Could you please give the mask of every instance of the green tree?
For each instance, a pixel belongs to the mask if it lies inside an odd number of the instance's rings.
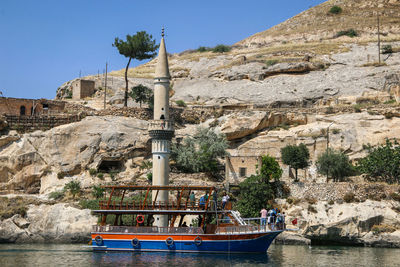
[[[368,155],[364,158],[359,161],[357,167],[360,172],[368,174],[370,178],[374,179],[378,181],[383,181],[389,183],[399,183],[400,179],[400,146],[396,140],[393,144],[390,140],[386,139],[386,144],[373,148],[368,146]]]
[[[134,101],[139,103],[141,108],[142,105],[142,102],[148,103],[151,98],[152,100],[151,96],[153,95],[153,91],[149,88],[141,84],[131,88],[131,93],[130,91],[129,95]]]
[[[258,175],[252,175],[239,184],[240,192],[237,203],[237,207],[243,217],[259,217],[261,208],[265,208],[267,209],[271,208],[267,201],[275,198],[275,196],[272,184],[267,182]]]
[[[71,181],[65,185],[64,188],[65,191],[69,191],[72,195],[74,200],[75,198],[75,196],[81,192],[81,185],[79,181]]]
[[[174,144],[173,143],[171,157],[176,163],[177,168],[182,171],[190,173],[201,172],[215,172],[218,168],[218,157],[226,156],[227,142],[225,136],[221,134],[218,134],[211,130],[203,128],[198,128],[194,136],[185,138],[180,145]]]
[[[331,149],[327,149],[323,154],[319,156],[316,163],[318,172],[321,174],[326,175],[329,180],[329,176],[331,176],[335,182],[342,181],[344,178],[354,174],[355,170],[349,160],[348,156],[343,153],[344,152],[336,151]]]
[[[275,158],[268,155],[263,155],[261,161],[261,166],[257,166],[257,172],[261,180],[265,183],[269,183],[273,179],[278,182],[281,177],[283,172]]]
[[[156,50],[158,46],[152,36],[148,34],[144,31],[141,31],[132,36],[127,34],[126,41],[122,40],[117,37],[114,42],[113,46],[117,48],[120,54],[128,58],[128,62],[125,69],[125,80],[126,84],[124,102],[124,106],[127,107],[128,95],[128,71],[131,60],[134,59],[141,61],[142,60],[153,58],[156,54]]]
[[[309,160],[310,156],[309,151],[305,144],[301,143],[300,145],[288,145],[281,149],[281,153],[282,161],[284,164],[289,165],[289,168],[291,168],[295,169],[295,180],[297,183],[298,179],[298,169],[303,169],[309,166]]]
[[[94,185],[92,188],[92,196],[96,198],[97,199],[98,199],[102,198],[105,191],[105,189],[100,186],[98,186]]]

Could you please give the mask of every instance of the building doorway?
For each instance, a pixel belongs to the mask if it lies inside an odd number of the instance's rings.
[[[26,114],[26,107],[25,106],[21,106],[20,109],[20,114],[21,116],[25,116]]]

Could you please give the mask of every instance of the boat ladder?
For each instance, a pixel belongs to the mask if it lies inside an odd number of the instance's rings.
[[[240,215],[241,214],[237,211],[235,211],[231,210],[231,213],[232,215],[240,225],[247,225],[244,221]]]

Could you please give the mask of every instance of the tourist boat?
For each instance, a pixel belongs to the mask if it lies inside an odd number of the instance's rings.
[[[251,220],[241,218],[239,213],[231,209],[231,203],[227,203],[224,208],[211,198],[217,196],[215,187],[201,186],[104,186],[110,195],[107,200],[100,201],[99,205],[100,209],[92,211],[100,216],[100,223],[94,226],[91,234],[93,251],[137,251],[184,252],[207,253],[265,253],[270,245],[277,235],[286,230],[281,227],[272,231],[266,226],[261,226]],[[154,226],[153,216],[168,216],[168,227],[162,227]],[[153,201],[162,190],[167,190],[170,194],[170,200],[166,203]],[[189,196],[192,192],[203,193],[209,196],[206,201],[192,201]],[[185,227],[184,221],[193,217],[197,223],[196,227],[191,226]],[[176,201],[171,201],[171,192],[176,194]]]

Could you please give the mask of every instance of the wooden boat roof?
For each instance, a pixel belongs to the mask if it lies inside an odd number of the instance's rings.
[[[193,215],[214,214],[216,213],[216,211],[206,210],[121,210],[106,210],[102,209],[104,210],[92,210],[93,213],[106,214],[160,214],[169,215],[169,214],[173,215],[188,214]],[[217,211],[218,213],[225,212],[220,210],[221,211]]]

